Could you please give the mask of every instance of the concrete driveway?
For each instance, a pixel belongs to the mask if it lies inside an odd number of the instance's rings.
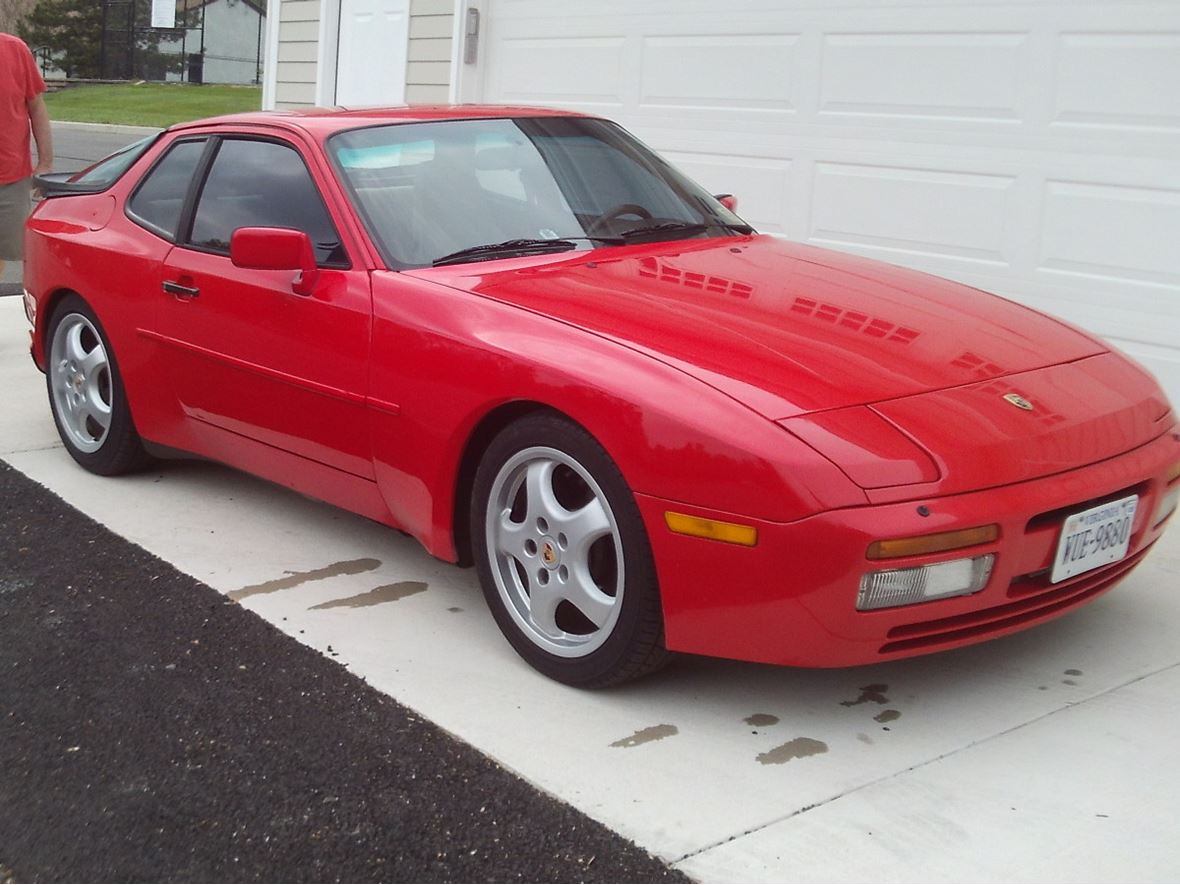
[[[436,561],[412,541],[380,526],[216,465],[175,461],[143,475],[105,480],[85,473],[63,452],[48,414],[43,379],[30,362],[20,298],[0,298],[0,390],[4,390],[0,457],[99,522],[238,602],[558,798],[595,818],[696,879],[712,881],[1173,881],[1180,877],[1180,770],[1173,745],[1180,719],[1180,531],[1175,526],[1127,582],[1090,606],[1044,627],[972,648],[911,661],[846,670],[804,671],[684,657],[656,677],[621,689],[587,694],[539,677],[516,657],[485,610],[473,573]]]

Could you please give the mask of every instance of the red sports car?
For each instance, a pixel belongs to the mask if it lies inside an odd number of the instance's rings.
[[[1151,376],[1103,342],[1057,320],[958,283],[757,233],[732,211],[733,200],[708,194],[609,120],[538,109],[456,107],[238,115],[176,126],[68,178],[41,180],[46,196],[29,219],[25,275],[34,361],[46,374],[51,409],[67,451],[87,470],[113,475],[177,451],[216,459],[411,533],[437,558],[476,565],[491,612],[509,641],[538,670],[573,685],[603,686],[652,671],[672,650],[808,667],[861,664],[962,646],[1049,620],[1105,592],[1147,555],[1180,498],[1180,434],[1175,413]]]

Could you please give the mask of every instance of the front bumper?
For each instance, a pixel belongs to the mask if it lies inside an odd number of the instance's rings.
[[[832,511],[783,525],[695,508],[652,496],[636,495],[652,544],[661,585],[667,645],[671,650],[784,665],[835,667],[872,663],[958,647],[1011,633],[1056,617],[1104,593],[1141,561],[1170,520],[1151,526],[1162,499],[1180,480],[1167,484],[1167,470],[1180,460],[1180,434],[1175,426],[1157,439],[1129,453],[1083,468],[1035,480],[953,496]],[[992,552],[997,558],[988,585],[973,595],[867,612],[855,610],[861,575],[880,568],[902,568]],[[1125,559],[1052,585],[1048,574],[1065,514],[1132,493],[1141,497]],[[871,562],[864,557],[871,541],[961,529],[994,523],[1002,527],[996,542],[946,553]],[[670,533],[662,516],[667,509],[757,526],[759,539],[756,547],[741,547]],[[928,517],[918,514],[919,504],[928,509]]]

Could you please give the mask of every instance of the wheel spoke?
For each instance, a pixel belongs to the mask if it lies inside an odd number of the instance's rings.
[[[109,427],[111,419],[111,406],[102,400],[98,386],[92,383],[86,386],[81,411],[91,418],[105,430]]]
[[[70,408],[69,417],[76,435],[80,439],[86,441],[93,441],[94,435],[90,432],[87,421],[88,412],[83,403],[73,403]]]
[[[611,532],[611,524],[601,500],[595,498],[574,513],[566,512],[566,517],[559,522],[560,526],[569,539],[570,554],[578,561],[583,561],[588,557],[590,548],[595,541]]]
[[[107,360],[105,350],[100,343],[91,351],[83,356],[78,362],[79,368],[88,379],[94,376],[101,368],[105,367]]]
[[[64,344],[65,356],[68,360],[80,366],[88,356],[81,342],[84,326],[80,323],[75,323],[68,330]]]
[[[501,554],[506,554],[524,562],[524,543],[531,536],[527,523],[517,523],[511,520],[511,509],[505,508],[495,522],[494,543],[497,551]]]
[[[556,612],[562,598],[555,589],[553,580],[543,586],[538,580],[530,580],[530,591],[529,618],[539,631],[552,638],[558,638],[562,636],[562,632],[556,622]]]
[[[599,628],[606,624],[618,602],[616,598],[606,595],[595,584],[590,574],[588,563],[578,563],[570,570],[569,579],[562,587],[564,598]]]
[[[553,477],[557,464],[551,460],[538,460],[528,464],[525,480],[527,515],[526,524],[541,519],[551,522],[566,512],[557,500],[553,487]]]

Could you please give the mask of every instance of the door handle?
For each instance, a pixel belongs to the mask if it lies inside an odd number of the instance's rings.
[[[180,297],[187,298],[196,298],[199,294],[199,288],[191,287],[183,285],[174,281],[169,280],[162,283],[162,288],[164,292]]]

